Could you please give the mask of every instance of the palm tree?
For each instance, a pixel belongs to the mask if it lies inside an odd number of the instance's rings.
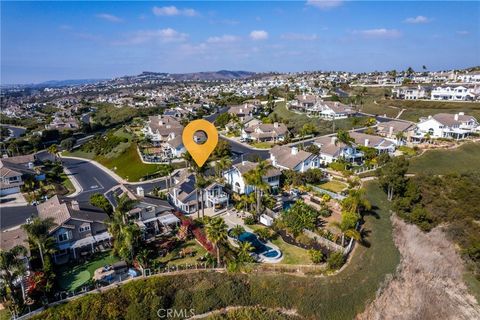
[[[341,129],[337,131],[337,138],[335,141],[335,145],[339,144],[337,143],[342,143],[348,146],[351,146],[354,141],[354,140],[350,135],[348,131],[342,130]]]
[[[9,297],[12,304],[12,309],[16,309],[19,302],[15,294],[15,288],[13,282],[19,277],[23,276],[26,270],[25,265],[24,257],[27,253],[27,249],[22,246],[18,245],[7,251],[1,250],[0,253],[0,278],[6,286],[7,290],[5,298]]]
[[[116,211],[120,212],[122,215],[124,219],[124,223],[126,223],[125,219],[125,215],[131,210],[133,209],[138,202],[138,200],[132,199],[126,194],[123,195],[119,197],[117,195],[115,198],[117,204],[116,209]]]
[[[263,178],[267,173],[273,166],[269,162],[265,161],[261,161],[257,164],[256,168],[244,174],[244,177],[247,184],[253,186],[254,188],[256,199],[256,211],[257,219],[261,212],[262,196],[263,192],[268,191],[270,187],[268,183],[265,182]]]
[[[350,190],[348,197],[343,200],[342,203],[343,210],[349,212],[353,212],[360,215],[364,212],[370,210],[372,206],[369,200],[367,199],[365,189],[359,188],[361,189],[356,189]]]
[[[114,242],[113,249],[113,253],[125,259],[133,260],[135,252],[135,247],[140,237],[140,230],[138,226],[134,224],[124,221],[124,214],[117,210],[106,222],[109,233],[111,234]]]
[[[230,232],[231,236],[238,239],[239,236],[245,232],[245,231],[244,227],[240,225],[236,225],[236,226],[232,228]]]
[[[136,256],[136,260],[140,266],[142,270],[142,274],[145,275],[145,268],[146,270],[149,266],[149,261],[150,263],[149,257],[151,253],[148,249],[141,249]]]
[[[403,140],[405,136],[403,132],[401,131],[400,131],[396,133],[395,136],[397,140],[398,143]]]
[[[201,204],[202,213],[202,217],[204,217],[204,206],[205,208],[204,199],[205,187],[207,187],[210,183],[210,181],[206,179],[202,173],[198,171],[195,175],[195,182],[197,201],[197,213],[198,219],[200,216],[200,206]],[[199,193],[200,195],[202,197],[199,197]]]
[[[50,145],[47,149],[47,152],[52,155],[54,156],[55,161],[56,163],[57,159],[58,148],[56,144],[54,144]]]
[[[50,230],[57,225],[52,218],[42,219],[38,217],[34,217],[31,222],[21,226],[27,232],[28,240],[30,243],[37,247],[41,260],[43,269],[45,267],[45,263],[44,254],[52,253],[53,251],[54,238],[50,236]]]
[[[218,179],[221,179],[223,171],[231,167],[232,163],[232,160],[228,157],[224,157],[222,158],[216,162],[215,168],[215,172]]]
[[[227,226],[224,220],[220,217],[216,217],[211,219],[205,228],[206,232],[207,238],[214,246],[216,250],[217,260],[217,265],[220,265],[221,262],[220,257],[220,253],[219,244],[227,239]]]
[[[350,238],[354,238],[356,240],[360,240],[361,235],[356,229],[356,224],[358,220],[354,214],[349,212],[346,212],[342,213],[342,219],[339,223],[338,221],[331,222],[331,225],[335,227],[341,231],[341,242],[342,248],[344,245],[345,236],[346,236]]]
[[[239,243],[238,254],[239,260],[242,262],[247,262],[251,261],[251,258],[250,253],[254,251],[255,248],[250,242],[246,241],[245,242],[241,242]]]

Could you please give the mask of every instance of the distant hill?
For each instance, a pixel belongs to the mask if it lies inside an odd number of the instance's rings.
[[[26,84],[20,84],[18,85],[10,84],[3,85],[0,87],[5,88],[15,87],[20,88],[32,88],[36,89],[47,88],[57,88],[71,86],[75,86],[95,83],[107,80],[108,79],[71,79],[67,80],[51,80],[43,82],[38,83]]]
[[[244,79],[251,78],[257,74],[254,72],[243,71],[239,71],[219,70],[221,71],[207,72],[188,73],[178,74],[170,74],[170,78],[171,77],[176,80],[227,80]]]

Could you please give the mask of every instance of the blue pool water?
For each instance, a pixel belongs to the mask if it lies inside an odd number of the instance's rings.
[[[287,202],[283,202],[282,207],[283,205],[283,210],[287,210],[290,209],[290,208],[293,204],[293,202],[289,201],[285,201]]]
[[[242,242],[246,242],[246,241],[250,242],[255,249],[254,252],[257,254],[264,254],[272,250],[272,248],[262,243],[255,234],[248,232],[244,232],[239,236],[238,240]]]

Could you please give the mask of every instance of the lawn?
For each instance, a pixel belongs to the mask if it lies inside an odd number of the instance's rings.
[[[337,180],[332,180],[316,185],[320,188],[336,193],[338,193],[344,190],[347,186],[346,184]]]
[[[208,252],[204,248],[197,243],[195,239],[192,239],[178,246],[170,252],[164,257],[158,259],[159,262],[166,263],[168,266],[183,265],[189,264],[192,265],[197,263],[197,259],[205,255]],[[184,257],[181,257],[181,251],[187,249],[193,252],[197,253],[193,256],[188,255]]]
[[[275,245],[282,251],[283,258],[280,263],[283,264],[302,265],[311,264],[310,254],[309,256],[308,250],[286,243],[279,235],[274,240],[270,241]],[[264,226],[260,225],[247,226],[256,231],[265,228]]]
[[[256,148],[265,149],[270,149],[274,144],[270,142],[255,142],[257,143],[252,143],[251,145]]]
[[[87,262],[74,265],[70,264],[62,265],[59,268],[57,272],[58,276],[58,280],[59,286],[63,289],[67,291],[73,291],[79,288],[93,277],[95,270],[108,264],[112,264],[120,260],[118,258],[110,255],[109,252],[103,252],[95,255],[92,259]]]
[[[63,187],[64,187],[68,190],[68,194],[73,194],[71,193],[75,192],[75,188],[72,183],[70,179],[66,174],[62,174],[61,179],[62,177],[62,183]]]
[[[65,304],[51,308],[33,318],[38,319],[119,318],[128,314],[140,318],[153,318],[159,308],[189,309],[193,308],[197,314],[230,306],[255,306],[273,308],[295,309],[302,316],[308,319],[352,319],[365,309],[366,304],[374,299],[378,290],[388,274],[393,274],[400,260],[399,253],[393,243],[389,209],[390,204],[376,182],[370,182],[366,185],[368,197],[374,205],[374,213],[365,217],[368,246],[357,246],[348,265],[338,274],[325,277],[296,276],[283,274],[279,275],[266,273],[194,273],[182,275],[154,277],[132,281],[116,289],[97,294],[88,295]],[[124,303],[131,300],[134,296],[136,303]]]
[[[462,173],[474,170],[479,171],[480,167],[479,163],[480,157],[480,143],[467,143],[453,150],[432,150],[426,151],[423,155],[411,159],[410,162],[409,173],[445,174],[450,173]]]
[[[304,114],[292,112],[286,108],[286,102],[278,102],[271,116],[275,114],[279,117],[282,122],[286,124],[289,128],[293,128],[298,131],[302,128],[304,124],[309,123],[313,124],[318,131],[318,135],[323,135],[331,133],[338,129],[351,129],[355,127],[360,127],[364,126],[369,117],[353,117],[345,119],[341,119],[332,121],[328,121],[313,117],[312,118],[308,117]]]

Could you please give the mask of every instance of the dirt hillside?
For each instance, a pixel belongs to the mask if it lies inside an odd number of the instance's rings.
[[[364,313],[357,316],[357,320],[382,320],[393,319],[397,320],[406,319],[411,320],[420,319],[424,320],[433,319],[480,319],[480,307],[473,296],[469,294],[467,288],[462,279],[462,274],[464,270],[463,263],[454,246],[446,237],[440,228],[436,228],[429,233],[425,233],[413,225],[406,224],[403,220],[392,216],[395,243],[401,254],[401,262],[395,276],[387,280],[383,287],[379,291],[375,300],[368,306]]]

